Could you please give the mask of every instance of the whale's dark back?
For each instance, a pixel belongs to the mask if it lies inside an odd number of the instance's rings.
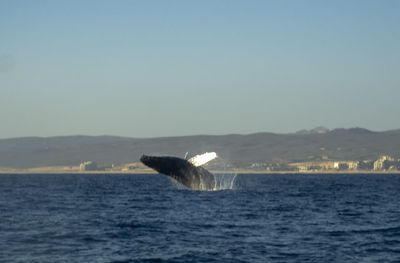
[[[152,156],[143,155],[140,160],[144,164],[160,173],[167,175],[191,189],[196,190],[213,190],[215,187],[215,180],[214,175],[202,167],[196,167],[192,164],[186,160],[180,158],[167,156],[166,157]]]

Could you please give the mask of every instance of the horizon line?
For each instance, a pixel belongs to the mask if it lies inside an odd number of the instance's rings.
[[[280,132],[276,132],[264,131],[245,133],[236,133],[214,134],[202,134],[174,135],[156,136],[142,137],[128,136],[118,135],[104,134],[94,135],[80,134],[60,135],[40,136],[34,135],[30,136],[8,137],[0,138],[0,140],[25,139],[30,139],[34,138],[41,139],[51,138],[74,137],[115,137],[119,138],[140,139],[147,139],[168,138],[189,137],[212,136],[244,136],[260,134],[265,134],[288,135],[310,135],[330,133],[331,132],[341,130],[362,130],[373,133],[380,133],[393,132],[400,131],[400,128],[394,129],[384,130],[378,131],[360,127],[340,128],[336,128],[330,129],[323,126],[318,126],[311,129],[301,129],[294,132],[286,132],[288,133]]]

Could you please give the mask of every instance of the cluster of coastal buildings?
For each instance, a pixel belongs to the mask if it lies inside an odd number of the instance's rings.
[[[138,163],[131,163],[118,166],[113,164],[113,165],[106,167],[100,166],[96,163],[98,162],[90,161],[84,161],[86,162],[82,162],[79,166],[79,171],[85,172],[86,171],[110,171],[119,172],[117,171],[126,172],[131,172],[142,168],[143,170],[144,166],[142,164]]]
[[[384,155],[376,160],[348,161],[333,161],[329,160],[321,161],[296,162],[292,163],[283,162],[271,164],[261,163],[253,163],[249,168],[242,168],[258,171],[268,171],[266,172],[281,171],[306,172],[316,172],[353,171],[400,171],[400,160],[387,155]],[[134,163],[117,166],[113,165],[107,168],[99,167],[97,163],[92,161],[89,161],[80,163],[79,170],[82,171],[113,171],[130,172],[139,170],[144,168],[142,164],[138,163]],[[216,168],[211,166],[211,169]]]
[[[288,164],[289,170],[296,170],[300,172],[315,171],[364,171],[400,171],[400,159],[396,159],[386,155],[382,155],[379,159],[375,160],[349,161],[330,161],[308,162],[304,162],[292,163]]]
[[[349,161],[347,160],[343,161],[339,161],[327,160],[317,161],[295,162],[291,163],[283,161],[271,164],[261,163],[253,163],[249,168],[250,170],[265,171],[283,171],[306,172],[315,172],[354,171],[400,171],[400,160],[387,155],[383,155],[376,160]]]

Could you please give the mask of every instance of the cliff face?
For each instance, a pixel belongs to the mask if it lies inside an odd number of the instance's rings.
[[[327,160],[355,160],[378,159],[380,155],[386,154],[396,158],[400,158],[400,130],[381,132],[374,132],[358,128],[352,129],[339,129],[318,133],[313,132],[309,133],[284,134],[264,133],[251,134],[247,135],[197,136],[170,137],[143,139],[106,136],[73,136],[40,138],[34,137],[26,138],[0,139],[0,166],[5,167],[22,168],[63,165],[78,165],[85,161],[95,161],[100,166],[111,166],[111,164],[117,164],[137,162],[142,154],[167,155],[182,157],[189,151],[189,156],[209,151],[215,151],[226,161],[237,167],[244,167],[254,163],[271,163],[283,161],[293,162]]]

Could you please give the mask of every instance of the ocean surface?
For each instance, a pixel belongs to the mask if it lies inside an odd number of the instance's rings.
[[[400,262],[400,175],[351,174],[347,175],[238,175],[232,183],[232,189],[216,191],[193,191],[185,189],[163,175],[112,175],[108,174],[86,175],[4,175],[0,176],[0,262]]]

